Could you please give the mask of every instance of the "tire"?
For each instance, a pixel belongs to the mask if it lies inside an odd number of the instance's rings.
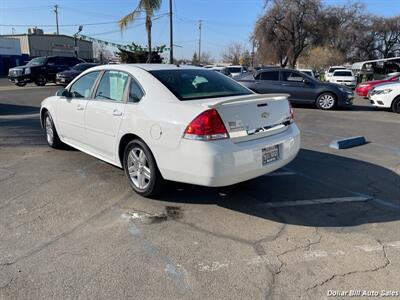
[[[43,122],[46,133],[46,139],[49,146],[56,149],[62,148],[63,144],[59,138],[58,134],[54,125],[54,123],[51,116],[49,112],[47,111],[44,116]]]
[[[18,82],[14,84],[17,85],[15,86],[22,87],[24,86],[28,83],[24,82]]]
[[[35,84],[38,86],[45,86],[47,82],[47,81],[46,77],[42,74],[39,74],[35,80]]]
[[[394,100],[391,106],[393,112],[398,113],[400,114],[400,97],[398,97],[395,99]]]
[[[158,169],[155,159],[147,145],[139,139],[134,139],[125,146],[123,163],[125,172],[127,176],[132,189],[138,194],[145,197],[152,197],[160,194],[164,187],[165,182],[161,174]]]
[[[316,100],[316,105],[319,109],[324,110],[331,110],[335,108],[336,104],[336,97],[334,94],[327,92],[325,92],[318,96],[318,97]]]

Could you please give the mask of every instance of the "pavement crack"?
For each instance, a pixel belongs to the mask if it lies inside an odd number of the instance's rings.
[[[375,272],[383,270],[391,264],[391,262],[387,255],[386,248],[386,247],[380,240],[376,239],[377,243],[381,246],[383,254],[384,260],[385,258],[385,263],[377,267],[371,269],[361,270],[357,270],[344,273],[340,274],[334,274],[325,280],[310,287],[306,289],[306,291],[310,291],[316,288],[323,286],[329,282],[333,280],[338,277],[345,277],[349,275],[356,274],[362,274]]]

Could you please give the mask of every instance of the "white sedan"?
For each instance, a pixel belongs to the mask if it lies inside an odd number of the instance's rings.
[[[335,70],[329,79],[329,82],[334,83],[335,83],[347,86],[351,88],[355,88],[357,84],[357,80],[352,71],[353,70],[342,69],[338,69],[340,70]]]
[[[300,133],[293,120],[293,114],[286,95],[258,95],[231,79],[217,72],[202,68],[160,64],[105,65],[92,68],[84,72],[66,87],[42,102],[40,115],[42,125],[46,131],[48,145],[57,148],[64,143],[114,165],[124,168],[131,186],[139,195],[150,196],[160,192],[165,180],[175,181],[206,186],[226,186],[258,177],[282,167],[294,159],[300,149]]]
[[[400,83],[392,83],[382,84],[377,86],[369,92],[369,97],[370,101],[374,106],[382,108],[392,108],[393,112],[400,113]]]

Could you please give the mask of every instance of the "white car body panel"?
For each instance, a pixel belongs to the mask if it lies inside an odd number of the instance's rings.
[[[370,91],[370,95],[369,98],[371,102],[372,105],[376,107],[386,108],[390,108],[392,106],[393,100],[399,96],[400,96],[400,85],[399,81],[394,83],[388,83],[377,85],[374,89]],[[388,93],[384,93],[382,92],[386,90],[392,90]]]
[[[224,186],[251,179],[273,171],[285,165],[294,159],[300,148],[300,133],[295,123],[285,126],[277,126],[289,117],[289,106],[286,95],[257,95],[226,97],[188,101],[179,101],[164,85],[148,72],[148,70],[175,69],[179,67],[168,65],[108,65],[92,68],[84,72],[68,85],[67,89],[82,76],[94,70],[120,70],[132,75],[141,85],[146,95],[137,103],[116,103],[111,101],[83,100],[77,101],[57,96],[49,97],[42,102],[41,113],[45,108],[51,114],[60,138],[63,142],[84,152],[122,168],[121,160],[119,155],[121,139],[128,134],[136,136],[143,140],[152,152],[163,179],[208,186]],[[211,141],[188,140],[183,138],[184,130],[192,120],[210,107],[215,107],[224,123],[231,138]],[[274,145],[279,145],[280,156],[277,161],[262,165],[262,149]],[[256,129],[267,125],[278,125],[253,135],[248,135],[246,129]],[[257,107],[257,104],[268,102],[267,109]],[[77,109],[79,104],[84,109]]]
[[[325,81],[326,81],[330,82],[331,79],[334,72],[335,71],[331,71],[331,69],[343,70],[347,68],[343,66],[331,66],[327,71],[325,74]]]

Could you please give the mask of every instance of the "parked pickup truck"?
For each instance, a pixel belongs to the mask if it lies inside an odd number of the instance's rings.
[[[85,62],[81,59],[74,57],[48,56],[33,58],[28,64],[9,69],[8,77],[10,81],[14,83],[18,86],[25,86],[27,83],[32,82],[39,86],[43,86],[49,81],[55,81],[56,75],[58,73],[68,69],[79,63]]]

